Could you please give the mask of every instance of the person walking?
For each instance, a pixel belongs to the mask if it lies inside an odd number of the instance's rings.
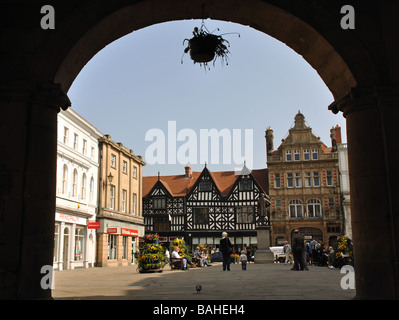
[[[285,241],[284,248],[283,246],[283,251],[286,257],[285,262],[285,264],[290,263],[291,265],[292,261],[291,256],[290,257],[291,251],[291,247],[289,243],[287,242],[289,241]]]
[[[228,234],[225,232],[222,233],[222,238],[220,241],[220,250],[222,254],[223,262],[223,271],[230,271],[230,255],[232,252],[232,245],[229,239],[228,238]]]
[[[249,244],[247,244],[246,249],[247,260],[249,264],[251,261],[251,256],[252,252],[251,248]]]
[[[314,236],[312,240],[310,243],[310,253],[311,263],[312,265],[316,265],[318,261],[317,260],[317,251],[319,243],[318,242],[315,238]]]
[[[246,255],[244,250],[242,250],[241,253],[239,260],[241,262],[242,270],[246,270],[247,268],[247,255]]]
[[[166,247],[165,256],[166,256],[165,263],[164,265],[172,263],[170,261],[170,254],[168,249]]]
[[[292,249],[294,260],[294,265],[292,269],[290,270],[303,270],[305,269],[304,258],[304,237],[300,234],[298,229],[295,229],[293,238],[292,239]]]

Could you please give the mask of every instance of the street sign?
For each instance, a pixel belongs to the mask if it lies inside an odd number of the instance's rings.
[[[88,222],[88,229],[100,229],[100,222]]]

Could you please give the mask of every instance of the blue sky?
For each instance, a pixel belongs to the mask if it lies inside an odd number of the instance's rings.
[[[281,42],[248,26],[207,19],[204,23],[209,31],[219,34],[237,32],[241,35],[231,34],[223,37],[230,42],[229,66],[223,65],[218,61],[207,70],[192,62],[188,54],[184,55],[181,63],[184,48],[183,40],[192,36],[193,28],[201,26],[201,20],[190,20],[162,23],[138,30],[110,44],[93,57],[76,78],[68,93],[73,109],[86,119],[104,134],[110,134],[112,139],[123,144],[145,159],[146,151],[154,142],[145,140],[146,133],[153,129],[163,132],[167,143],[168,136],[168,121],[175,121],[177,133],[183,129],[189,129],[197,135],[198,151],[197,160],[190,164],[193,171],[201,171],[205,164],[200,162],[200,129],[226,129],[232,133],[234,129],[242,129],[242,155],[244,155],[244,129],[251,129],[253,134],[253,169],[266,168],[265,129],[270,126],[274,132],[274,147],[277,148],[294,123],[294,116],[300,110],[304,115],[307,123],[327,146],[331,146],[330,129],[337,124],[341,127],[343,142],[346,142],[346,125],[342,114],[335,115],[326,108],[333,100],[333,96],[315,70],[298,54]],[[182,174],[186,163],[171,164],[166,154],[166,164],[147,164],[144,168],[144,176],[155,175],[160,171],[161,175]],[[211,171],[228,171],[240,166],[232,160],[227,164],[223,164],[221,156],[218,163],[213,163],[209,160],[207,166]],[[176,141],[177,150],[186,142]]]

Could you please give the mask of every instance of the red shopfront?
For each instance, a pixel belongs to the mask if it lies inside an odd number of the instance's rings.
[[[109,266],[127,266],[133,262],[133,255],[134,251],[137,246],[136,244],[139,233],[139,231],[135,229],[126,228],[120,227],[109,227],[104,230],[105,232],[98,234],[98,266],[102,267]]]

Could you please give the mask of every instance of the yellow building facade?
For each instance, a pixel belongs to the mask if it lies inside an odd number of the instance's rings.
[[[106,135],[99,139],[100,161],[99,188],[99,205],[97,219],[99,223],[97,233],[97,265],[101,267],[108,266],[126,266],[134,262],[134,254],[138,247],[138,237],[144,236],[144,221],[142,215],[142,168],[145,164],[141,156],[135,155],[131,149],[126,148],[123,144],[112,141],[110,135]]]

